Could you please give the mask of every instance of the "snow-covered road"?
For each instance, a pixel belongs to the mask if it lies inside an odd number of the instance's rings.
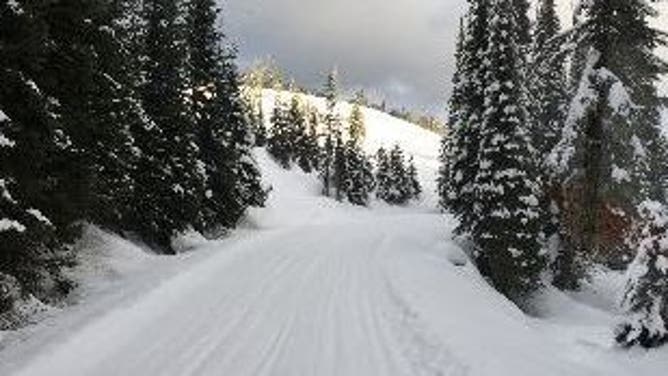
[[[449,352],[439,348],[431,339],[423,336],[420,322],[396,289],[392,272],[400,253],[431,245],[423,230],[431,225],[431,234],[440,234],[441,225],[438,214],[386,208],[384,215],[337,204],[310,194],[309,178],[291,179],[289,174],[277,173],[274,196],[280,197],[251,225],[257,228],[228,241],[208,245],[201,251],[211,254],[139,297],[114,308],[71,333],[62,335],[62,342],[43,348],[18,371],[16,375],[164,375],[408,375],[463,374],[465,369]]]
[[[231,249],[224,250],[160,286],[132,305],[114,310],[83,328],[53,350],[35,359],[19,375],[371,375],[398,375],[421,374],[419,367],[436,367],[411,358],[412,354],[419,354],[421,349],[402,343],[403,338],[419,335],[410,331],[409,314],[398,299],[385,265],[397,243],[409,240],[408,233],[385,230],[383,224],[360,224],[319,226],[269,231],[238,243]],[[445,362],[439,369],[450,367]]]

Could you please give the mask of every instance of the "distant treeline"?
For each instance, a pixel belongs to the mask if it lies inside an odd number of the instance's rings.
[[[280,67],[274,60],[268,59],[262,59],[250,66],[243,74],[244,83],[253,87],[261,87],[267,89],[273,89],[286,90],[320,96],[325,96],[321,89],[314,90],[306,87],[300,84]],[[445,123],[436,117],[422,112],[404,108],[396,108],[388,105],[386,101],[375,102],[369,99],[363,91],[358,91],[352,96],[357,99],[361,98],[361,105],[383,112],[395,117],[417,125],[427,130],[440,134],[444,132],[445,128]]]

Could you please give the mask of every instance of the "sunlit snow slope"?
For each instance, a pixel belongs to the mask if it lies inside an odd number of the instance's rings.
[[[451,238],[452,221],[424,203],[405,208],[391,208],[375,202],[372,209],[351,207],[319,196],[320,187],[315,177],[278,168],[263,150],[256,153],[266,180],[274,187],[267,208],[254,210],[241,228],[226,240],[197,246],[193,252],[169,258],[146,255],[132,244],[92,229],[83,245],[89,250],[82,266],[80,304],[66,309],[38,325],[0,341],[0,375],[35,376],[195,375],[270,376],[403,376],[415,375],[471,376],[594,376],[661,375],[668,367],[668,351],[628,353],[614,348],[610,332],[615,314],[607,312],[618,288],[611,279],[603,283],[610,291],[591,288],[601,296],[581,296],[601,308],[591,308],[556,292],[547,293],[541,307],[542,319],[529,318],[487,286]],[[421,160],[425,186],[435,173],[439,137],[369,110],[369,148],[398,141]]]
[[[367,136],[364,141],[363,147],[368,154],[374,155],[380,147],[391,148],[397,143],[404,149],[408,156],[413,156],[426,194],[422,198],[422,202],[425,206],[436,207],[436,200],[434,195],[438,166],[438,158],[440,147],[440,136],[417,126],[379,111],[368,108],[363,108],[365,119]],[[270,126],[269,120],[271,112],[275,104],[275,99],[278,95],[283,101],[289,101],[293,94],[288,92],[279,92],[272,90],[264,90],[263,111],[266,116],[267,125]],[[324,99],[312,96],[298,95],[302,101],[316,107],[322,114],[326,113],[326,105]],[[340,102],[336,109],[345,128],[353,107],[347,102]]]

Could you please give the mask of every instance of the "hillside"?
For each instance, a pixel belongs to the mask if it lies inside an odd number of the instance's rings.
[[[438,168],[438,157],[440,150],[440,136],[417,126],[377,110],[364,107],[363,111],[365,119],[367,136],[364,141],[363,148],[368,154],[373,155],[381,147],[390,148],[395,144],[399,144],[406,152],[410,156],[414,157],[425,193],[421,201],[425,207],[435,208],[438,200],[435,196],[435,185]],[[272,90],[263,90],[263,114],[271,114],[277,95],[288,102],[292,96],[291,92],[279,92]],[[300,95],[301,99],[324,113],[326,106],[324,99],[309,95]],[[340,102],[336,109],[345,127],[353,106],[347,102]],[[271,127],[269,116],[265,117],[266,125]]]

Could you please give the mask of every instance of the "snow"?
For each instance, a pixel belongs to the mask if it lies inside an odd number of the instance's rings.
[[[0,134],[0,147],[4,147],[11,148],[15,146],[15,142],[9,139],[5,136],[2,134]]]
[[[27,229],[24,225],[17,221],[6,218],[2,218],[1,220],[0,218],[0,232],[13,231],[15,231],[21,233],[25,231]]]
[[[37,209],[30,209],[26,211],[34,217],[39,221],[47,225],[51,226],[52,224],[50,220],[45,216]]]
[[[615,182],[620,183],[627,182],[631,182],[631,177],[630,173],[626,170],[621,168],[616,165],[613,165],[612,168],[611,176]]]
[[[668,351],[624,352],[613,346],[612,329],[619,317],[612,303],[618,298],[617,275],[606,270],[596,275],[580,295],[569,296],[550,289],[541,296],[537,317],[528,317],[486,284],[453,237],[454,220],[438,213],[429,203],[435,200],[433,189],[425,190],[426,200],[410,207],[395,208],[375,201],[370,209],[350,206],[322,197],[316,176],[278,168],[262,149],[255,152],[266,181],[274,186],[267,208],[253,209],[239,230],[222,240],[208,242],[185,233],[183,243],[193,251],[170,257],[152,255],[142,247],[89,226],[76,248],[80,250],[80,265],[70,274],[80,285],[72,299],[73,304],[51,313],[42,322],[17,332],[0,333],[0,374],[14,376],[47,375],[236,375],[279,375],[356,376],[360,375],[585,376],[657,375],[668,367]],[[439,137],[385,115],[367,110],[368,150],[396,142],[420,159],[424,184],[436,174]]]

